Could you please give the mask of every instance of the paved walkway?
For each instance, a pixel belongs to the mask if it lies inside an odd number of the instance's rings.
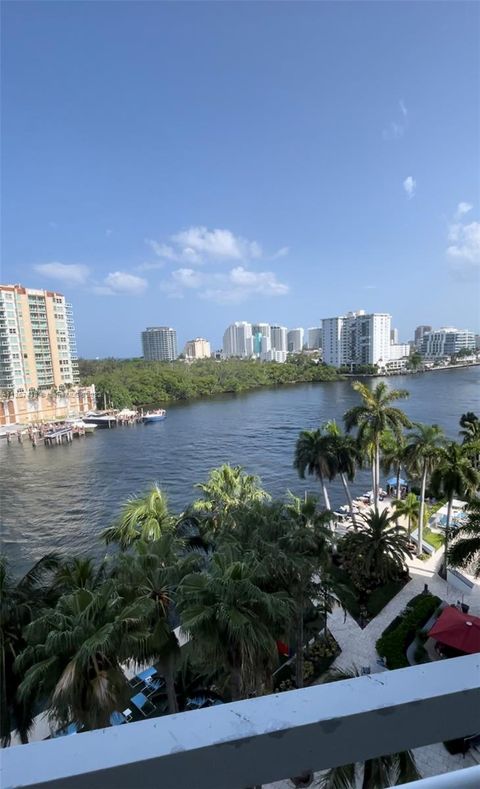
[[[406,606],[410,599],[423,591],[424,585],[428,584],[429,591],[449,603],[456,603],[459,599],[469,605],[471,614],[480,616],[480,583],[476,582],[470,594],[462,594],[459,590],[439,577],[437,571],[442,559],[443,547],[425,562],[416,557],[407,561],[411,579],[403,588],[363,630],[349,614],[345,615],[341,609],[335,609],[329,618],[329,629],[343,650],[333,665],[342,669],[369,667],[371,673],[388,670],[380,664],[375,644],[385,628]],[[449,754],[442,743],[414,749],[417,766],[423,777],[433,776],[467,767],[477,763],[468,752],[465,757]],[[263,789],[291,789],[292,783],[287,780],[265,785]],[[388,507],[390,503],[384,502],[383,508]]]

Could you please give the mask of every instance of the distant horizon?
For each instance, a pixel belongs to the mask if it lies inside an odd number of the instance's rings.
[[[219,349],[225,327],[244,315],[293,328],[318,326],[322,316],[340,315],[357,307],[390,313],[403,341],[411,339],[415,325],[451,325],[480,333],[480,150],[480,54],[478,44],[480,3],[283,2],[279,3],[58,3],[3,3],[2,138],[3,279],[62,292],[73,305],[79,350],[83,358],[137,357],[141,333],[147,326],[166,325],[176,328],[180,348],[193,336],[203,336]]]

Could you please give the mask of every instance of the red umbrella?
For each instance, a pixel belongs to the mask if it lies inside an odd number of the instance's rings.
[[[442,612],[439,618],[429,632],[428,635],[443,644],[468,654],[480,652],[480,618],[478,617],[463,613],[454,607],[447,607]]]

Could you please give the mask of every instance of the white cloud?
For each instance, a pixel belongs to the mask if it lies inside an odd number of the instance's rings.
[[[39,264],[34,266],[34,270],[49,278],[73,285],[79,285],[83,284],[87,281],[89,274],[89,268],[81,264],[65,264],[55,261],[50,263]]]
[[[473,205],[466,202],[460,202],[457,207],[456,216],[456,218],[459,218],[471,211],[473,207]]]
[[[148,284],[144,278],[125,272],[116,271],[107,275],[103,280],[103,284],[95,287],[94,292],[103,295],[115,295],[119,294],[140,295],[144,293]]]
[[[451,224],[449,228],[448,239],[451,243],[447,248],[447,254],[451,257],[461,259],[470,263],[480,263],[480,222],[473,222],[467,225],[460,223]]]
[[[398,104],[400,113],[398,118],[390,122],[384,130],[383,129],[382,135],[385,140],[397,140],[403,137],[408,128],[409,120],[409,115],[408,110],[403,100],[399,100]]]
[[[216,229],[210,230],[204,226],[193,226],[171,236],[168,244],[151,239],[145,240],[158,257],[177,262],[182,262],[192,265],[199,264],[209,261],[223,261],[259,259],[264,255],[259,243],[236,235],[227,229]]]
[[[410,200],[415,194],[417,185],[416,181],[412,176],[408,176],[403,182],[403,188]]]
[[[285,295],[289,290],[289,286],[279,281],[273,272],[258,272],[249,270],[242,266],[238,266],[225,273],[209,273],[188,268],[182,268],[172,272],[170,278],[160,283],[160,289],[171,298],[183,298],[187,291],[196,291],[200,298],[215,301],[219,303],[238,303],[256,295],[269,297]]]
[[[288,255],[290,250],[288,246],[285,246],[280,248],[272,255],[270,259],[273,260],[283,257],[284,257]]]

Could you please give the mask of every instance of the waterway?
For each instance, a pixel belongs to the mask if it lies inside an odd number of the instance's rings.
[[[46,448],[41,445],[34,449],[29,443],[7,445],[4,440],[0,444],[2,544],[13,571],[22,572],[45,553],[52,551],[101,554],[105,550],[98,538],[103,528],[111,523],[126,498],[145,489],[155,480],[167,492],[172,510],[181,511],[195,496],[194,484],[207,478],[210,469],[223,463],[238,464],[261,477],[264,487],[274,496],[283,496],[288,489],[300,495],[306,490],[318,493],[318,484],[312,479],[300,480],[292,466],[295,442],[300,430],[314,428],[332,417],[340,421],[344,412],[359,401],[348,380],[334,383],[308,384],[268,389],[169,406],[167,419],[161,423],[103,430],[67,445]],[[391,386],[408,389],[411,397],[400,404],[412,420],[440,424],[450,438],[457,438],[459,416],[466,411],[479,411],[480,366],[388,379]],[[371,488],[370,475],[364,471],[358,473],[353,489],[356,494]],[[333,506],[345,503],[340,483],[333,483],[331,493]]]

